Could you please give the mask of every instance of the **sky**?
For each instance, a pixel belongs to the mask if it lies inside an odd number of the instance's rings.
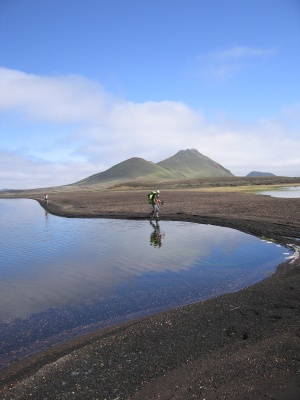
[[[0,0],[0,189],[18,189],[37,188],[68,184],[105,170],[132,157],[141,157],[148,161],[159,162],[182,150],[194,148],[231,171],[235,176],[244,176],[253,171],[269,172],[283,176],[300,176],[300,0],[54,0]]]

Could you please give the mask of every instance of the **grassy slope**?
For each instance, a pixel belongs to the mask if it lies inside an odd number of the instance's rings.
[[[219,164],[205,156],[201,154],[194,149],[184,151],[182,150],[173,156],[156,164],[162,167],[177,173],[179,177],[191,178],[202,177],[209,177],[234,176],[231,172],[223,167]]]
[[[174,174],[171,172],[153,163],[137,157],[134,157],[120,163],[112,167],[105,171],[91,176],[76,183],[76,185],[94,184],[100,182],[109,181],[114,180],[133,179],[150,176],[154,178],[167,179],[174,179]]]
[[[204,177],[226,177],[233,176],[229,171],[216,162],[201,154],[196,149],[190,150],[182,150],[173,156],[156,164],[138,157],[134,157],[124,161],[112,167],[105,171],[93,175],[75,183],[75,185],[84,185],[97,184],[102,182],[132,180],[138,179],[141,180],[172,180],[188,178],[188,179]]]

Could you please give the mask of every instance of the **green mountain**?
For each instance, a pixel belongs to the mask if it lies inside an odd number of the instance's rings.
[[[186,150],[182,150],[173,156],[156,164],[166,169],[171,171],[179,177],[184,178],[190,178],[188,179],[203,177],[223,177],[234,176],[231,172],[219,164],[207,157],[198,152],[196,149]]]
[[[95,174],[73,184],[76,185],[85,185],[114,182],[137,180],[153,180],[157,181],[168,180],[189,179],[207,177],[223,177],[235,176],[229,171],[216,162],[201,154],[195,149],[189,150],[182,150],[173,156],[156,164],[138,157],[134,157],[117,164],[105,171]]]
[[[123,180],[133,180],[139,178],[143,178],[154,177],[158,179],[175,179],[172,173],[161,167],[152,162],[136,157],[134,157],[117,164],[114,166],[103,172],[98,173],[84,179],[75,184],[96,184],[102,182],[116,181]]]

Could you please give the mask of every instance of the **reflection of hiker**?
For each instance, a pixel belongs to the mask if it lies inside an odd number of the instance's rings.
[[[162,238],[164,235],[160,233],[160,228],[158,223],[157,220],[155,225],[151,220],[150,223],[154,229],[150,236],[150,245],[157,247],[161,247],[162,245]]]
[[[48,201],[48,196],[46,193],[44,196],[45,203],[49,202]]]
[[[159,216],[159,209],[160,205],[163,205],[163,201],[159,199],[160,193],[160,192],[158,189],[156,192],[152,192],[152,193],[148,195],[149,201],[151,201],[151,202],[153,209],[151,213],[150,212],[150,217],[151,219],[160,217]]]

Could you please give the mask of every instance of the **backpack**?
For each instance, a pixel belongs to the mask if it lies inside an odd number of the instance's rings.
[[[148,194],[148,204],[152,204],[153,202],[153,198],[157,193],[154,191],[152,191],[152,192]]]

